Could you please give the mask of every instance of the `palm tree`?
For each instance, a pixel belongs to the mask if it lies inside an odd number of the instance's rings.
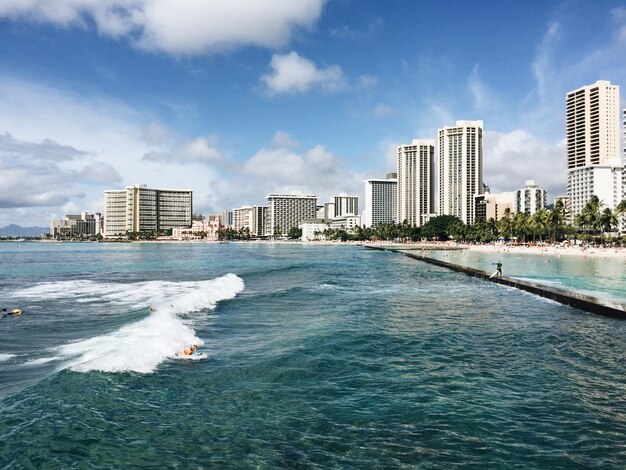
[[[511,209],[507,207],[504,211],[504,215],[498,222],[498,228],[500,235],[510,240],[513,236],[513,227],[512,214]]]
[[[548,231],[549,235],[548,236],[550,239],[550,230],[553,234],[553,240],[556,242],[559,232],[563,228],[565,221],[565,206],[562,200],[558,200],[555,204],[554,208],[549,212],[547,219]]]
[[[612,232],[613,227],[618,227],[619,223],[618,219],[610,208],[606,208],[599,214],[597,223],[603,232]]]
[[[602,204],[597,196],[593,195],[587,202],[580,213],[576,218],[576,222],[578,226],[590,228],[593,230],[594,234],[600,229],[600,208]]]

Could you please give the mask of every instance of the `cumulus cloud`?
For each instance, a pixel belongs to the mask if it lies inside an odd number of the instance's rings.
[[[492,192],[507,192],[522,188],[526,180],[534,180],[553,197],[565,193],[565,142],[550,143],[533,135],[527,131],[518,129],[507,133],[487,131],[484,136],[484,182],[491,187]]]
[[[226,209],[252,204],[265,205],[265,197],[268,193],[299,191],[317,195],[320,202],[327,201],[330,196],[341,192],[345,192],[362,196],[364,176],[348,169],[340,158],[319,144],[307,149],[298,150],[300,144],[285,132],[277,132],[269,145],[261,148],[238,168],[231,172],[228,179],[214,181],[212,185],[215,195],[213,203],[216,208]]]
[[[93,24],[101,35],[113,38],[126,38],[137,47],[152,51],[161,51],[169,54],[182,55],[216,52],[249,45],[271,48],[283,46],[288,43],[295,30],[311,28],[321,15],[325,0],[274,0],[270,2],[259,0],[239,0],[235,2],[228,0],[187,0],[183,2],[175,0],[6,0],[0,3],[0,17],[13,20],[52,24],[62,27],[75,27],[88,28]]]
[[[45,139],[40,143],[20,141],[15,139],[11,134],[7,133],[0,135],[0,158],[23,157],[40,160],[61,161],[71,160],[85,156],[87,153],[66,145],[61,145],[49,139]]]
[[[343,72],[338,65],[329,66],[324,68],[319,68],[311,61],[292,51],[284,55],[274,54],[270,63],[271,72],[260,77],[264,93],[270,96],[281,94],[290,94],[307,92],[313,89],[318,89],[328,92],[333,92],[345,89],[347,85]]]
[[[108,97],[94,96],[80,96],[71,91],[50,87],[1,74],[0,79],[0,173],[3,179],[0,191],[0,227],[10,223],[25,225],[46,225],[51,215],[62,217],[66,210],[96,212],[103,212],[103,190],[120,188],[137,183],[158,187],[194,188],[194,206],[201,211],[207,211],[212,190],[208,182],[218,178],[217,171],[207,164],[197,165],[191,173],[187,165],[173,165],[167,161],[147,162],[141,158],[153,150],[177,157],[190,156],[198,161],[217,161],[222,157],[212,136],[172,142],[171,132],[163,124],[144,122],[145,110],[137,110]]]
[[[177,145],[173,149],[166,151],[152,151],[145,154],[142,159],[146,161],[165,163],[171,163],[188,164],[197,163],[207,165],[213,165],[217,163],[221,163],[224,159],[222,154],[215,145],[216,137],[212,136],[208,138],[202,137],[187,141]]]

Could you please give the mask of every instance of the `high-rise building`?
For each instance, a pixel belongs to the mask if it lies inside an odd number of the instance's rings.
[[[103,221],[101,213],[89,214],[82,212],[81,214],[73,215],[66,215],[64,219],[52,220],[51,223],[50,233],[54,238],[79,236],[94,236],[102,233],[103,225]]]
[[[286,236],[291,228],[296,228],[305,220],[315,218],[317,207],[317,196],[313,195],[306,195],[298,192],[289,194],[270,194],[266,196],[267,202],[267,214],[265,231],[266,235],[272,236],[279,235]]]
[[[253,224],[251,230],[251,234],[258,237],[266,234],[267,206],[253,206]]]
[[[381,223],[393,223],[397,221],[397,173],[389,173],[385,179],[369,179],[364,181],[365,185],[365,208],[362,221],[365,227],[373,227]]]
[[[606,207],[613,208],[614,193],[622,191],[621,171],[621,160],[619,144],[619,128],[620,124],[619,107],[619,87],[601,79],[595,83],[567,93],[566,100],[566,161],[568,173],[567,178],[567,194],[570,205],[569,222],[573,222],[591,196],[597,195]],[[602,184],[612,184],[611,188],[604,188]],[[618,173],[620,177],[618,183],[616,178]]]
[[[598,81],[594,84],[582,87],[566,94],[566,140],[567,166],[568,170],[585,166],[604,163],[619,156],[619,86],[613,85],[608,81]]]
[[[410,225],[421,226],[426,218],[434,212],[434,140],[424,140],[414,139],[411,144],[398,146],[397,151],[397,218],[398,222],[408,221]]]
[[[542,189],[536,184],[534,180],[527,180],[523,189],[516,191],[516,197],[515,212],[523,212],[530,215],[534,214],[537,210],[546,208],[547,202],[547,196],[546,191]]]
[[[358,196],[349,196],[343,192],[337,196],[333,196],[334,204],[334,218],[339,217],[344,217],[350,215],[359,215]]]
[[[447,126],[438,130],[439,162],[439,204],[438,211],[439,215],[452,215],[457,217],[467,224],[473,224],[475,213],[475,196],[483,193],[483,120],[476,121],[457,121],[455,126]]]
[[[149,188],[145,185],[128,186],[125,190],[110,190],[104,191],[104,237],[122,236],[127,232],[151,232],[162,231],[178,227],[190,227],[192,223],[192,190],[177,190]]]
[[[626,165],[626,109],[624,109],[623,112],[623,143],[624,147],[623,150],[622,163]]]

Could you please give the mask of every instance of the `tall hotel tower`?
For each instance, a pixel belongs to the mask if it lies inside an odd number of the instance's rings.
[[[363,225],[366,227],[373,227],[382,223],[393,223],[397,221],[397,173],[388,173],[385,179],[371,179],[365,180],[365,209],[363,213]]]
[[[451,215],[459,217],[466,224],[474,224],[475,212],[475,196],[483,193],[483,120],[476,121],[457,121],[455,126],[447,126],[438,130],[439,148],[439,203],[438,214],[443,215]]]
[[[397,150],[397,220],[399,224],[406,220],[410,225],[421,226],[434,211],[434,140],[413,140],[411,144],[399,146]]]
[[[134,185],[122,190],[104,190],[104,234],[105,238],[120,236],[127,232],[156,231],[161,231],[179,227],[192,227],[192,191],[149,188],[145,185]]]
[[[622,194],[622,165],[619,144],[619,87],[607,81],[598,81],[594,84],[582,87],[567,94],[566,101],[566,150],[567,176],[567,193],[569,201],[571,222],[579,214],[592,195],[597,195],[607,207],[614,209],[620,198],[611,196],[613,192]]]

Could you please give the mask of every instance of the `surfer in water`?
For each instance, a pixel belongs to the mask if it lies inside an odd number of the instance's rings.
[[[197,349],[197,346],[194,344],[189,347],[185,348],[182,350],[177,352],[176,355],[179,356],[189,356],[193,354]]]

